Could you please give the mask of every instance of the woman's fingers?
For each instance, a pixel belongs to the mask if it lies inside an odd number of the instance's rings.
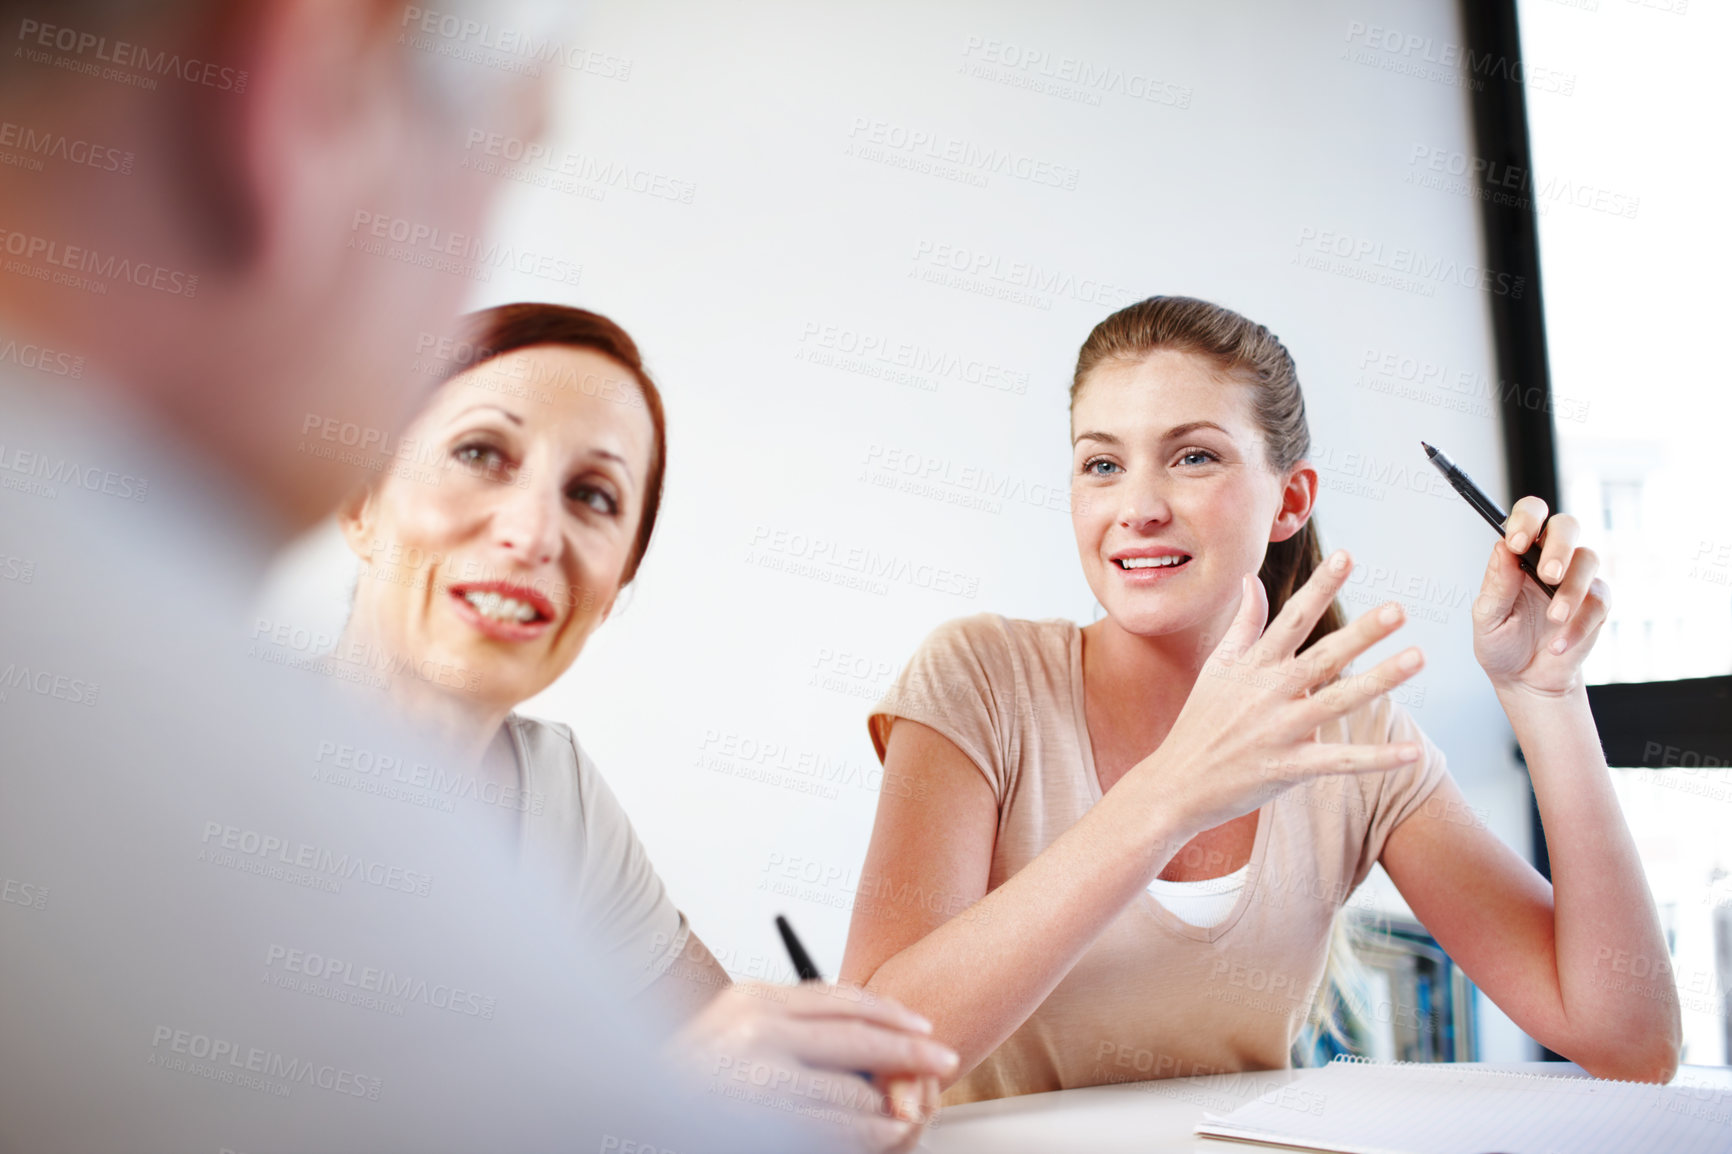
[[[892,1078],[884,1084],[884,1096],[889,1117],[899,1122],[910,1124],[899,1142],[883,1149],[885,1154],[897,1154],[914,1149],[926,1124],[932,1120],[939,1106],[940,1092],[937,1079],[928,1078]]]
[[[1560,514],[1551,518],[1544,530],[1541,554],[1537,567],[1540,578],[1550,584],[1557,585],[1564,579],[1566,571],[1571,563],[1571,554],[1580,535],[1580,525],[1576,519],[1566,514]]]
[[[1267,596],[1260,579],[1254,575],[1246,575],[1241,577],[1241,598],[1237,611],[1225,635],[1215,649],[1213,656],[1218,661],[1235,662],[1255,644],[1262,633],[1267,613]]]
[[[1338,550],[1327,558],[1291,596],[1267,629],[1257,647],[1257,656],[1267,663],[1275,663],[1290,657],[1309,635],[1347,578],[1352,564],[1350,555],[1344,550]]]
[[[1544,528],[1549,510],[1545,502],[1536,496],[1523,496],[1513,507],[1504,524],[1504,539],[1509,548],[1518,555],[1526,552]]]
[[[945,1077],[955,1070],[959,1060],[954,1050],[930,1037],[908,1033],[856,1018],[806,1018],[780,1024],[776,1029],[781,1047],[808,1065],[830,1070],[857,1071],[888,1077],[898,1075]]]
[[[1566,608],[1566,627],[1547,645],[1552,654],[1562,654],[1583,640],[1592,637],[1607,616],[1609,589],[1603,581],[1593,578],[1579,600],[1572,589]],[[1554,602],[1566,596],[1561,588]]]
[[[1568,570],[1556,583],[1558,587],[1547,609],[1547,619],[1555,624],[1568,621],[1572,614],[1585,600],[1597,573],[1598,561],[1597,555],[1589,548],[1575,549]]]
[[[1294,784],[1313,777],[1352,773],[1386,772],[1409,765],[1418,760],[1423,751],[1417,743],[1345,744],[1311,742],[1295,745],[1271,766],[1271,774]]]
[[[1471,611],[1476,627],[1482,632],[1488,632],[1507,619],[1515,605],[1526,577],[1513,554],[1501,543],[1493,544],[1480,592],[1475,599]]]
[[[920,1114],[921,1122],[930,1122],[936,1117],[941,1105],[942,1086],[937,1078],[921,1079]]]
[[[1364,673],[1342,678],[1324,687],[1301,702],[1295,702],[1298,718],[1294,724],[1300,732],[1310,732],[1325,723],[1365,705],[1410,678],[1424,666],[1423,653],[1415,646],[1396,654]]]
[[[1292,677],[1303,689],[1310,689],[1328,682],[1343,670],[1349,662],[1401,627],[1405,621],[1405,609],[1399,602],[1389,602],[1355,619],[1342,628],[1327,635],[1291,661]]]
[[[1297,696],[1334,678],[1350,661],[1403,625],[1406,611],[1395,601],[1361,616],[1294,657],[1293,648],[1303,642],[1327,608],[1351,571],[1351,559],[1345,551],[1337,551],[1296,591],[1262,637],[1239,658],[1237,663],[1276,667],[1274,678],[1260,673],[1254,683],[1273,688],[1288,696]],[[1241,611],[1228,635],[1243,639],[1247,616]],[[1230,656],[1225,644],[1217,655]]]
[[[890,1117],[861,1114],[856,1116],[852,1128],[855,1149],[871,1154],[901,1154],[914,1148],[923,1129],[917,1124],[899,1120]]]
[[[870,1144],[866,1148],[880,1154],[903,1154],[916,1148],[924,1128],[935,1118],[940,1102],[939,1083],[934,1077],[919,1078],[893,1078],[884,1083],[884,1122],[890,1124],[868,1128],[862,1135]]]
[[[911,1149],[921,1130],[920,1124],[896,1118],[886,1107],[883,1094],[878,1087],[854,1074],[798,1073],[790,1082],[773,1076],[761,1092],[765,1105],[798,1113],[805,1106],[823,1103],[826,1118],[844,1126],[851,1148],[870,1154],[893,1154]]]
[[[884,1093],[889,1113],[893,1117],[906,1121],[923,1121],[925,1117],[923,1097],[923,1086],[929,1079],[894,1077],[884,1082]]]
[[[830,1107],[855,1147],[879,1154],[911,1149],[925,1118],[899,1119],[879,1086],[895,1086],[910,1078],[915,1090],[900,1090],[904,1114],[911,1099],[916,1106],[936,1097],[937,1079],[953,1075],[959,1061],[955,1052],[930,1037],[930,1023],[891,1000],[849,984],[834,986],[812,981],[795,987],[753,983],[738,983],[708,1005],[680,1036],[678,1054],[688,1063],[702,1054],[701,1068],[716,1060],[712,1078],[746,1082],[769,1104],[785,1110],[818,1098]]]

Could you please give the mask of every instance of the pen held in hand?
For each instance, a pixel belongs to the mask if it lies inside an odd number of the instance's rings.
[[[1421,441],[1429,460],[1443,475],[1453,489],[1502,535],[1507,517],[1503,510],[1441,451]],[[1558,587],[1541,580],[1537,567],[1542,550],[1537,534],[1528,550],[1517,559],[1520,567],[1550,599]]]
[[[777,915],[774,920],[797,976],[802,981],[823,981],[822,977],[788,920],[782,915]],[[857,1076],[869,1082],[873,1080],[871,1071],[852,1071]],[[901,1102],[896,1103],[900,1113]]]

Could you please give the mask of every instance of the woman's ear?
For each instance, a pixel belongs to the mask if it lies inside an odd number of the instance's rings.
[[[369,484],[356,488],[338,505],[336,517],[345,540],[353,553],[364,563],[370,560],[376,552],[379,544],[374,533],[377,518],[376,495],[373,485]]]
[[[1269,539],[1271,543],[1285,541],[1299,532],[1308,521],[1314,507],[1318,488],[1318,474],[1307,460],[1302,459],[1289,471],[1281,496],[1281,502],[1271,527]]]

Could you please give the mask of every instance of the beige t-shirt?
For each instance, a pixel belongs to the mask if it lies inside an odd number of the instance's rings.
[[[619,969],[626,989],[635,995],[650,986],[682,954],[690,933],[689,922],[672,901],[621,805],[567,725],[511,714],[506,722],[522,775],[519,866],[549,881],[561,909],[587,928],[598,954]]]
[[[1446,772],[1443,756],[1400,707],[1382,698],[1320,731],[1321,741],[1364,743],[1417,740],[1425,752],[1412,767],[1373,775],[1332,775],[1289,790],[1261,808],[1245,886],[1232,912],[1219,925],[1199,928],[1179,918],[1142,891],[1107,928],[1026,1022],[943,1097],[948,1104],[1118,1081],[1284,1067],[1324,973],[1332,917],[1374,865],[1390,832],[1421,805]],[[931,633],[867,721],[880,760],[895,716],[916,720],[947,736],[976,765],[993,791],[1000,812],[987,889],[1002,885],[1101,800],[1084,711],[1080,629],[1066,620],[1029,621],[984,614],[949,621]]]

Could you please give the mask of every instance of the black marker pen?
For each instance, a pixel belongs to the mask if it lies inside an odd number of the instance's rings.
[[[775,922],[798,978],[802,981],[823,981],[821,974],[813,962],[785,916],[777,914]],[[869,1082],[874,1079],[870,1071],[851,1071],[857,1076]]]
[[[775,922],[798,977],[802,981],[822,980],[820,972],[812,961],[787,919],[781,915],[776,915]]]
[[[1441,451],[1422,441],[1422,446],[1432,464],[1437,467],[1452,487],[1490,524],[1502,535],[1508,515]],[[1558,586],[1549,584],[1540,578],[1537,568],[1541,547],[1537,535],[1528,550],[1518,558],[1519,565],[1550,598],[1554,596]]]

